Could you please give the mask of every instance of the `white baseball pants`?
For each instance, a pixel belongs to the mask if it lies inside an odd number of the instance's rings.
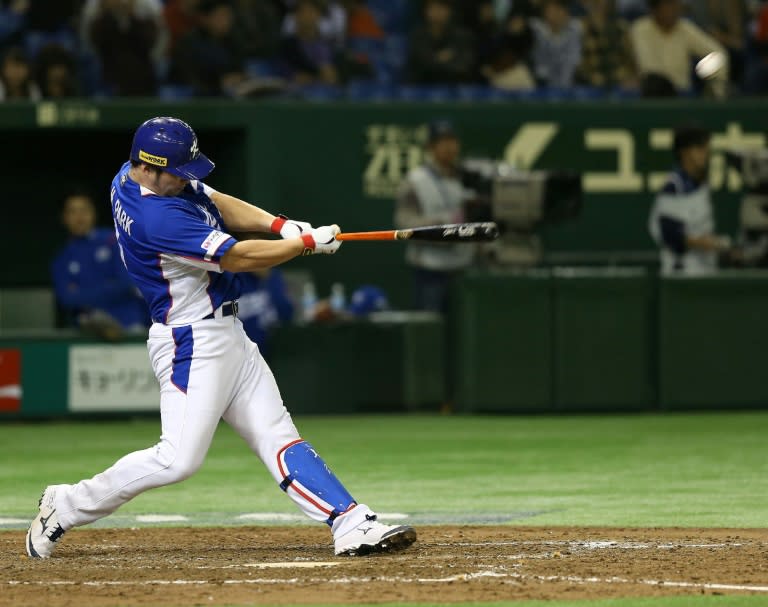
[[[202,465],[220,418],[231,425],[258,456],[279,484],[285,478],[279,469],[278,454],[283,447],[300,437],[283,403],[272,373],[253,342],[248,339],[239,320],[233,317],[200,321],[186,327],[174,328],[156,323],[149,330],[148,349],[154,371],[160,383],[162,434],[159,442],[153,447],[126,455],[102,473],[73,485],[57,485],[56,502],[59,521],[65,530],[87,524],[110,514],[137,495],[149,489],[178,482],[191,476]],[[317,503],[294,491],[287,491],[289,495],[310,518],[320,521],[328,520],[328,512],[319,509]]]

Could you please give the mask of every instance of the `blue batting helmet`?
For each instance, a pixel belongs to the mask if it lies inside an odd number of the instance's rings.
[[[145,122],[139,126],[134,135],[130,156],[131,160],[143,162],[185,179],[196,180],[204,179],[216,165],[199,151],[197,136],[191,127],[184,121],[170,117],[156,117]]]

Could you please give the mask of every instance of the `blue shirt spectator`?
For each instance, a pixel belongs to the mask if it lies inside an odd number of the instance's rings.
[[[283,63],[290,77],[295,83],[300,85],[316,83],[330,85],[338,84],[340,77],[337,67],[336,49],[333,40],[321,30],[322,6],[317,0],[298,0],[294,14],[295,32],[285,37],[282,44],[281,55]]]
[[[533,19],[531,24],[534,34],[533,60],[535,76],[541,85],[558,88],[570,88],[573,84],[575,72],[581,61],[582,49],[582,29],[579,21],[571,17],[567,0],[545,0],[542,7],[542,19]]]
[[[93,202],[88,195],[73,194],[66,199],[62,218],[71,238],[55,257],[51,265],[51,271],[57,303],[65,317],[66,325],[86,329],[96,329],[100,335],[110,338],[117,338],[124,332],[140,332],[148,325],[148,310],[146,304],[134,287],[122,262],[114,230],[95,227],[96,214]]]
[[[262,273],[242,273],[238,275],[242,287],[239,302],[238,316],[243,324],[246,334],[258,345],[262,355],[266,355],[268,336],[270,329],[280,324],[290,323],[293,317],[293,305],[288,295],[285,282],[281,271],[273,268]]]
[[[226,0],[204,0],[198,7],[198,26],[179,40],[173,56],[170,73],[170,79],[177,83],[191,86],[197,96],[219,96],[225,94],[234,94],[234,90],[246,79],[245,68],[246,51],[242,41],[238,36],[235,26],[235,13],[231,4]]]
[[[8,1],[4,2],[0,2],[0,51],[10,46],[19,45],[23,39],[26,12],[28,9],[28,3],[21,1]]]

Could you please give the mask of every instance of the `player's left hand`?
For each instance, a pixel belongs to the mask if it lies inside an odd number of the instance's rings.
[[[273,222],[271,226],[271,231],[276,234],[279,234],[283,239],[296,238],[311,232],[313,228],[311,224],[307,222],[292,220],[280,214]]]

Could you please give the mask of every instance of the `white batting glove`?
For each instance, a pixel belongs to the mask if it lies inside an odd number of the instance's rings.
[[[310,223],[289,219],[283,215],[278,215],[272,223],[270,228],[272,233],[278,234],[284,239],[299,237],[312,231],[312,226]]]
[[[334,224],[330,226],[323,226],[312,229],[310,233],[302,235],[305,247],[303,255],[308,255],[321,253],[324,254],[333,254],[338,250],[342,243],[335,239],[335,235],[341,232],[339,226]]]

